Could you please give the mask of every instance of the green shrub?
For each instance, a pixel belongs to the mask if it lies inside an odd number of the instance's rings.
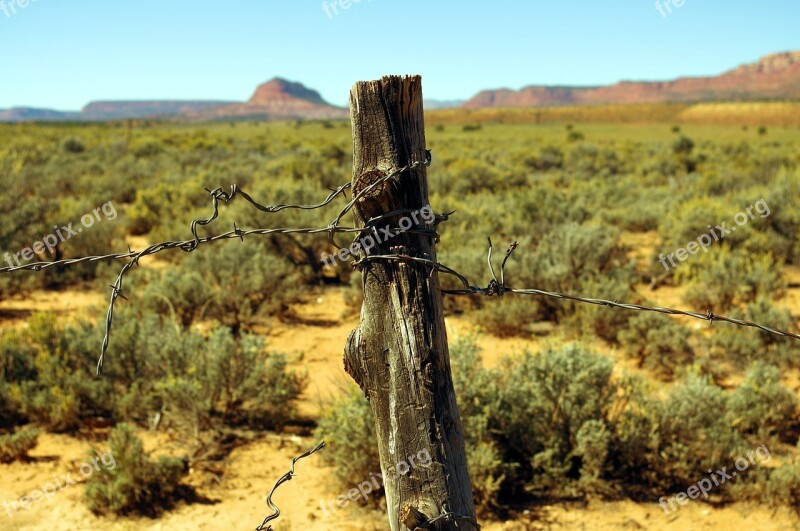
[[[93,380],[90,374],[95,362],[96,351],[90,354],[73,349],[66,329],[57,322],[54,314],[36,314],[29,321],[28,329],[17,339],[27,346],[21,352],[30,351],[34,352],[32,365],[23,365],[7,374],[7,396],[20,416],[52,431],[71,431],[79,429],[83,418],[99,416],[108,417],[113,409],[113,394],[111,381]]]
[[[626,328],[619,332],[619,341],[623,346],[627,355],[637,361],[640,368],[645,368],[671,379],[681,367],[690,365],[693,359],[693,350],[689,343],[690,333],[686,328],[676,323],[674,319],[660,314],[641,312],[630,318]]]
[[[89,478],[85,484],[84,499],[89,509],[95,514],[108,515],[118,515],[139,514],[155,517],[165,509],[171,508],[174,503],[181,479],[188,471],[185,461],[177,458],[160,456],[154,461],[144,452],[142,441],[137,437],[133,428],[126,424],[119,424],[111,433],[108,441],[109,453],[113,457],[114,466],[102,467]],[[95,449],[90,456],[94,459],[101,458],[101,454]]]
[[[760,297],[767,298],[778,296],[784,289],[785,283],[775,265],[774,259],[770,256],[752,256],[722,248],[703,256],[698,256],[685,273],[681,271],[678,277],[691,276],[685,298],[688,303],[700,309],[712,309],[720,311],[733,307],[738,304],[751,302]]]
[[[591,144],[580,143],[572,150],[567,158],[566,170],[574,173],[579,180],[588,180],[594,178],[605,178],[617,175],[624,171],[625,165],[617,153],[612,149]],[[573,131],[567,135],[579,141],[583,133]]]
[[[574,131],[569,131],[567,137],[567,141],[572,143],[582,141],[585,139],[585,135],[581,132],[572,130]]]
[[[746,378],[729,396],[727,407],[732,423],[740,433],[748,437],[754,442],[762,442],[787,435],[797,423],[797,399],[791,390],[780,383],[780,370],[776,367],[757,361],[748,372]]]
[[[489,410],[490,394],[498,389],[489,372],[482,368],[478,347],[474,338],[458,338],[450,348],[450,353],[454,385],[464,433],[468,470],[472,484],[475,504],[479,511],[484,512],[500,507],[501,490],[507,474],[516,468],[514,463],[504,461],[500,445],[491,431],[489,423],[493,412]]]
[[[787,506],[796,509],[800,506],[800,463],[794,463],[780,466],[772,471],[766,484],[764,497],[766,502],[773,506]]]
[[[532,303],[527,296],[509,295],[499,299],[487,301],[482,308],[473,314],[476,321],[488,332],[498,337],[530,336],[529,325],[537,321],[541,313],[537,305]]]
[[[598,337],[617,344],[620,331],[624,329],[631,317],[630,313],[613,308],[591,304],[568,303],[573,309],[574,313],[573,320],[580,330],[590,338]],[[609,271],[606,275],[595,275],[583,279],[575,293],[587,294],[591,297],[615,301],[634,302],[635,293],[631,285],[631,269]]]
[[[525,159],[525,165],[529,168],[539,171],[548,171],[562,168],[564,164],[564,154],[562,150],[556,146],[552,145],[548,145],[540,148],[536,155]]]
[[[741,329],[737,327],[721,325],[711,337],[710,344],[716,356],[731,363],[737,368],[744,368],[756,361],[782,366],[797,366],[800,347],[795,340],[784,338],[755,329]],[[769,300],[760,299],[745,306],[744,310],[735,309],[729,316],[733,318],[743,319],[765,324],[775,329],[791,331],[795,329],[795,322],[789,310],[775,307]]]
[[[190,254],[178,267],[165,272],[143,290],[146,304],[162,315],[173,315],[185,326],[206,319],[216,319],[219,323],[237,330],[250,328],[261,318],[286,312],[290,303],[297,300],[307,279],[302,269],[293,265],[285,258],[265,251],[264,246],[251,242],[232,242]]]
[[[28,459],[28,452],[36,446],[39,433],[33,429],[23,429],[7,435],[0,435],[0,463],[8,463],[19,460],[24,460]]]
[[[535,284],[538,289],[571,294],[580,294],[600,298],[631,300],[634,294],[632,289],[633,269],[627,258],[625,249],[619,242],[619,232],[606,226],[567,224],[548,233],[541,240],[530,258],[529,265],[524,262],[522,268],[531,279],[527,287]],[[584,330],[592,331],[609,340],[615,340],[616,330],[626,323],[628,316],[618,312],[610,312],[603,308],[584,308],[570,301],[547,298],[530,298],[530,305],[539,308],[539,318],[558,321],[574,315],[576,322],[583,325]],[[512,272],[521,266],[511,264],[508,269]]]
[[[682,135],[673,142],[672,147],[672,151],[677,155],[690,155],[696,144],[689,138]]]
[[[684,487],[697,481],[698,471],[704,471],[724,463],[733,462],[746,447],[742,438],[733,428],[725,415],[727,400],[723,391],[707,379],[694,375],[690,375],[674,387],[666,400],[658,404],[657,421],[659,441],[658,452],[650,464],[650,469],[657,472],[656,480],[659,486],[666,490]]]
[[[71,137],[65,139],[62,143],[62,148],[65,153],[78,154],[84,152],[86,148],[83,142],[77,138]]]
[[[600,458],[606,451],[602,446],[607,440],[604,435],[598,434],[598,438],[591,438],[588,432],[600,429],[599,424],[606,424],[617,386],[611,382],[612,362],[575,345],[558,350],[548,350],[535,355],[528,353],[513,361],[509,361],[492,375],[497,381],[488,405],[490,414],[489,429],[501,436],[506,458],[516,456],[522,466],[510,480],[525,483],[536,492],[554,495],[572,495],[586,491],[586,487],[596,488],[596,479],[605,465]]]
[[[172,321],[151,316],[139,319],[123,315],[112,339],[113,359],[109,359],[109,378],[116,378],[125,388],[115,405],[120,418],[143,422],[160,412],[164,424],[190,440],[196,439],[203,430],[220,430],[224,426],[247,425],[261,429],[279,429],[296,415],[296,400],[306,386],[305,376],[289,370],[284,355],[267,351],[265,340],[258,336],[246,333],[237,335],[227,327],[213,327],[205,338],[192,329],[186,331]],[[88,328],[82,333],[97,337],[99,330]]]
[[[329,409],[323,413],[314,436],[327,442],[328,448],[322,455],[328,464],[333,465],[336,479],[344,486],[356,485],[381,470],[374,420],[369,403],[360,390],[354,387],[345,396],[340,399]]]

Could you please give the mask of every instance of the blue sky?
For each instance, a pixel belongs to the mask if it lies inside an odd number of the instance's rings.
[[[688,0],[662,15],[652,0],[492,0],[351,0],[350,8],[324,11],[321,0],[103,0],[29,0],[30,4],[6,15],[0,5],[0,108],[21,105],[71,110],[97,99],[248,99],[256,85],[275,76],[303,82],[332,103],[344,105],[351,85],[358,80],[374,79],[386,74],[422,74],[425,97],[435,99],[467,99],[483,88],[518,88],[531,84],[603,84],[625,79],[669,79],[681,75],[715,74],[768,53],[800,48],[800,3],[795,0]]]

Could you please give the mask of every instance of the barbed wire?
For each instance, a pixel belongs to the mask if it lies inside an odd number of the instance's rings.
[[[627,303],[621,303],[615,300],[592,298],[532,288],[512,288],[507,286],[505,282],[505,269],[507,261],[519,245],[516,241],[510,245],[502,262],[501,269],[501,279],[497,279],[492,263],[492,241],[488,239],[489,246],[488,263],[492,278],[487,288],[481,288],[470,284],[462,290],[442,290],[445,294],[460,295],[473,295],[496,296],[501,297],[506,293],[525,295],[535,295],[589,304],[633,311],[655,312],[663,314],[685,316],[710,322],[721,321],[744,327],[753,327],[774,335],[800,340],[800,334],[780,330],[748,320],[713,314],[711,310],[704,312],[697,312],[664,307],[657,307]],[[443,268],[444,273],[455,273],[449,268]],[[463,282],[465,277],[456,273],[457,277]]]
[[[685,316],[711,322],[725,322],[739,326],[756,328],[760,330],[777,336],[800,340],[800,334],[776,329],[753,321],[714,314],[711,310],[700,312],[619,302],[615,300],[592,298],[533,288],[512,288],[505,284],[505,270],[506,264],[512,253],[520,244],[516,241],[511,244],[502,262],[500,280],[496,277],[492,262],[492,242],[489,238],[489,250],[487,259],[492,278],[486,288],[473,285],[466,276],[441,263],[424,258],[398,254],[365,256],[353,263],[354,268],[371,261],[388,260],[403,261],[423,264],[437,271],[454,276],[464,285],[464,289],[441,289],[442,293],[452,295],[477,295],[502,297],[506,293],[522,295],[535,295],[633,311],[655,312],[668,315]]]
[[[167,250],[180,249],[186,252],[194,252],[200,245],[228,239],[239,238],[243,241],[245,236],[279,234],[312,234],[327,233],[329,241],[340,250],[333,237],[337,233],[363,233],[367,228],[339,227],[341,220],[355,205],[357,201],[373,190],[406,172],[431,163],[431,151],[426,151],[425,160],[415,162],[397,170],[387,173],[355,195],[325,228],[276,228],[243,230],[234,225],[234,230],[214,236],[202,237],[198,234],[198,227],[209,225],[219,217],[220,201],[227,204],[239,195],[258,210],[267,213],[275,213],[286,209],[313,210],[322,208],[330,204],[339,195],[346,194],[346,190],[352,188],[352,181],[335,188],[321,203],[307,205],[301,204],[285,204],[263,205],[254,199],[236,184],[232,185],[229,193],[219,188],[213,190],[205,189],[211,195],[213,211],[208,218],[192,220],[190,228],[193,238],[189,240],[157,243],[137,252],[130,249],[127,253],[116,253],[47,262],[39,262],[12,267],[0,267],[0,273],[7,273],[19,271],[41,271],[56,267],[65,267],[79,264],[130,258],[131,260],[123,266],[114,283],[110,286],[111,292],[105,323],[105,331],[96,368],[96,374],[101,375],[110,340],[115,304],[118,298],[128,299],[123,294],[123,279],[132,267],[139,264],[139,260],[144,257],[154,255]],[[389,213],[369,220],[369,224],[373,224],[393,214]],[[438,239],[436,231],[415,230],[407,231],[431,234]],[[437,217],[447,219],[449,212]]]
[[[270,510],[274,513],[267,516],[259,526],[255,528],[258,531],[273,531],[272,525],[267,526],[268,523],[278,518],[281,513],[280,508],[272,501],[272,497],[277,489],[284,483],[292,480],[297,475],[294,471],[295,465],[299,460],[307,457],[315,453],[325,447],[326,443],[322,441],[314,448],[292,459],[290,470],[287,473],[280,477],[270,491],[265,500]]]
[[[175,249],[192,252],[204,245],[219,241],[258,235],[327,234],[330,242],[336,249],[340,249],[335,240],[335,234],[362,234],[384,220],[411,211],[407,209],[400,209],[366,220],[363,228],[340,226],[341,220],[364,197],[379,187],[397,179],[402,173],[432,164],[430,151],[426,151],[424,160],[416,161],[397,170],[389,171],[361,190],[354,193],[352,197],[327,226],[315,228],[262,228],[243,230],[234,223],[234,230],[211,236],[199,236],[199,228],[209,226],[218,218],[221,204],[228,204],[238,196],[242,197],[252,206],[263,213],[276,213],[287,209],[312,210],[324,208],[353,187],[350,182],[333,189],[323,201],[315,204],[285,204],[263,205],[234,183],[227,193],[221,189],[207,190],[211,196],[213,211],[208,218],[192,220],[190,228],[192,239],[157,243],[142,250],[117,253],[27,264],[14,267],[0,267],[0,273],[23,271],[42,271],[56,267],[66,267],[80,264],[127,259],[111,288],[111,294],[105,322],[105,332],[97,365],[97,375],[101,374],[110,339],[115,305],[118,298],[126,299],[123,292],[123,278],[142,258]],[[365,252],[353,263],[353,267],[364,268],[373,261],[401,261],[420,264],[434,271],[454,276],[463,285],[462,289],[441,289],[442,293],[452,295],[477,295],[500,298],[507,294],[539,296],[632,311],[654,312],[668,315],[685,316],[711,322],[720,321],[743,327],[751,327],[778,336],[800,340],[800,334],[780,330],[752,321],[715,314],[711,311],[699,312],[618,302],[614,300],[587,297],[533,288],[514,288],[506,282],[505,268],[510,257],[518,246],[518,242],[513,242],[503,258],[498,279],[492,261],[493,245],[489,238],[488,266],[492,278],[486,288],[475,285],[463,274],[431,258],[395,254],[369,255]],[[280,510],[271,499],[278,487],[295,476],[294,470],[296,462],[324,448],[326,443],[322,442],[314,448],[294,458],[289,472],[280,477],[266,498],[267,505],[273,512],[257,527],[256,531],[273,531],[267,523],[280,517]],[[474,518],[446,512],[426,522],[419,528],[428,528],[441,520],[467,521],[478,526]],[[434,229],[418,227],[401,231],[434,237],[438,242],[438,235]],[[452,212],[435,215],[433,227],[448,219]]]
[[[327,226],[316,228],[265,228],[242,230],[234,222],[234,230],[217,235],[202,237],[198,234],[199,227],[208,226],[218,218],[221,203],[230,203],[238,194],[260,212],[275,213],[286,209],[313,210],[329,206],[335,198],[352,188],[352,181],[334,188],[324,200],[315,204],[283,204],[263,205],[234,183],[228,193],[220,189],[206,190],[211,195],[213,211],[208,218],[192,220],[190,228],[192,240],[157,243],[137,252],[131,249],[127,252],[27,264],[13,267],[0,267],[0,273],[23,271],[42,271],[50,268],[112,260],[131,259],[121,269],[111,289],[111,293],[105,323],[105,331],[97,364],[97,375],[101,374],[109,345],[115,305],[118,298],[126,299],[123,290],[123,279],[130,269],[139,264],[141,258],[174,249],[192,252],[202,245],[222,240],[259,235],[284,234],[316,234],[327,233],[329,242],[337,249],[341,249],[333,237],[338,233],[361,234],[385,219],[410,211],[410,209],[400,209],[366,220],[364,228],[339,226],[342,218],[365,196],[380,186],[398,178],[402,173],[432,164],[431,152],[426,150],[424,160],[418,160],[399,169],[385,173],[354,195]],[[455,276],[464,287],[458,290],[446,289],[442,293],[453,295],[478,295],[502,297],[505,293],[540,296],[633,311],[644,311],[672,315],[686,316],[711,322],[720,321],[743,327],[752,327],[774,335],[800,340],[800,334],[779,330],[753,321],[714,314],[711,310],[700,312],[661,307],[655,307],[580,296],[534,288],[513,288],[506,285],[505,274],[506,263],[519,244],[515,241],[508,249],[502,262],[500,280],[496,276],[492,261],[493,246],[489,238],[488,265],[492,278],[486,289],[473,285],[466,276],[440,263],[425,258],[396,254],[370,255],[363,253],[353,266],[362,267],[368,262],[380,260],[397,260],[420,263],[440,272]],[[437,242],[440,236],[433,230],[425,228],[414,228],[401,231],[432,236]],[[449,219],[453,212],[446,212],[435,216],[434,226]],[[384,173],[375,169],[376,174]]]

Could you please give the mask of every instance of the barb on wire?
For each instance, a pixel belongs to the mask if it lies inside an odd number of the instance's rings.
[[[335,229],[338,225],[343,217],[353,208],[360,199],[373,190],[387,182],[398,177],[405,172],[413,170],[423,166],[429,166],[432,159],[430,151],[426,151],[426,157],[424,161],[417,161],[397,170],[388,173],[358,192],[354,192],[353,197],[343,208],[329,225],[330,230],[329,239],[330,243],[339,250],[340,248],[335,242],[334,237]]]
[[[40,271],[51,268],[103,261],[125,259],[131,259],[121,269],[113,285],[106,317],[105,330],[100,354],[97,364],[97,375],[101,374],[109,344],[115,304],[118,298],[125,298],[123,290],[123,280],[128,271],[143,257],[153,255],[167,250],[178,249],[188,252],[196,250],[200,245],[226,239],[238,238],[244,241],[244,236],[276,234],[310,234],[327,233],[331,243],[336,233],[362,233],[364,228],[344,227],[339,226],[341,219],[356,203],[362,197],[378,186],[408,171],[431,163],[431,156],[428,150],[424,161],[415,162],[400,169],[389,173],[354,196],[331,223],[323,228],[285,228],[242,230],[234,223],[234,230],[209,237],[201,237],[198,233],[199,227],[209,225],[219,217],[220,202],[229,203],[238,195],[242,197],[260,212],[274,213],[287,209],[312,210],[325,207],[341,194],[347,198],[346,190],[353,185],[349,182],[331,190],[324,200],[316,204],[285,204],[263,205],[235,184],[231,186],[230,192],[226,192],[219,188],[213,190],[205,189],[211,196],[213,211],[208,218],[192,220],[190,228],[193,239],[184,241],[164,242],[152,245],[141,251],[134,251],[129,248],[127,253],[117,253],[46,262],[39,262],[13,267],[0,268],[0,273],[20,271]],[[427,231],[438,237],[435,232]]]
[[[662,307],[651,307],[642,305],[621,303],[609,300],[589,298],[535,289],[507,289],[508,292],[525,295],[537,295],[554,298],[572,300],[577,302],[628,310],[653,312],[665,314],[686,316],[711,322],[718,321],[727,322],[739,326],[756,328],[774,335],[800,340],[800,334],[775,329],[752,321],[717,315],[709,310],[705,313]]]
[[[293,479],[296,475],[294,471],[295,465],[299,460],[311,455],[325,447],[326,443],[322,441],[314,448],[292,459],[290,470],[287,473],[280,477],[272,488],[265,500],[270,510],[274,513],[267,516],[261,524],[256,528],[256,531],[273,531],[272,525],[266,525],[271,521],[275,520],[280,516],[281,512],[278,506],[272,501],[272,497],[279,486]]]
[[[213,213],[209,218],[202,220],[193,220],[191,226],[191,231],[194,238],[194,244],[185,246],[184,250],[191,252],[199,244],[200,238],[197,233],[197,226],[206,226],[212,222],[218,217],[219,211],[219,199],[229,204],[238,194],[242,197],[258,210],[267,213],[275,213],[286,209],[309,210],[313,210],[325,207],[333,201],[333,199],[342,194],[346,195],[346,190],[353,185],[349,182],[331,190],[330,194],[321,202],[317,204],[308,205],[296,204],[285,204],[263,205],[256,201],[247,193],[235,184],[231,186],[231,193],[226,193],[220,188],[213,190],[206,189],[211,195],[212,199]]]
[[[719,321],[733,324],[739,326],[756,328],[762,331],[778,336],[800,340],[800,334],[775,329],[771,327],[748,320],[729,317],[715,314],[709,309],[706,313],[662,307],[653,307],[595,298],[591,298],[531,288],[522,289],[509,287],[505,283],[505,276],[504,272],[506,263],[513,252],[518,246],[518,242],[513,242],[507,251],[501,267],[501,280],[498,281],[491,263],[492,249],[492,244],[489,238],[488,264],[492,278],[487,288],[476,287],[467,281],[465,289],[449,290],[442,290],[444,294],[459,295],[473,295],[477,294],[487,296],[496,295],[500,297],[505,293],[511,293],[521,295],[535,295],[577,302],[633,311],[644,311],[672,315],[686,316],[711,322]],[[457,274],[463,283],[465,279],[462,275]],[[434,264],[439,270],[443,267],[439,264]]]

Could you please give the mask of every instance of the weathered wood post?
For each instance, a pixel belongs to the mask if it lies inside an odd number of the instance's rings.
[[[349,337],[344,356],[345,368],[369,399],[375,419],[391,531],[411,529],[447,512],[464,518],[441,517],[429,529],[472,531],[477,528],[461,425],[452,382],[442,300],[437,272],[425,263],[386,258],[362,261],[364,297],[360,323]],[[350,105],[354,142],[353,193],[358,193],[382,177],[426,158],[421,77],[387,76],[378,81],[358,82],[350,91]],[[354,206],[355,225],[362,228],[368,220],[391,212],[402,211],[379,222],[396,229],[401,218],[428,205],[426,167],[422,165],[407,171],[366,193]],[[406,231],[366,251],[366,256],[399,255],[436,261],[435,240],[429,235]],[[418,228],[426,228],[420,216]],[[426,468],[426,455],[432,460]]]

